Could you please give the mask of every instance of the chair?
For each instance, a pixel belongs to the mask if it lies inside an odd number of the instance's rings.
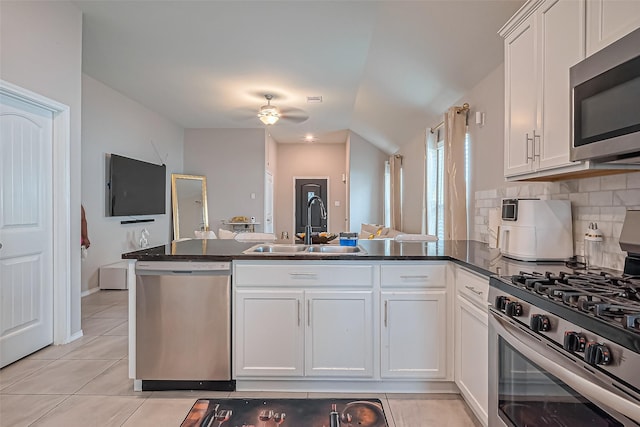
[[[393,240],[404,242],[404,241],[429,242],[434,242],[438,240],[438,237],[434,235],[420,234],[401,233],[396,236]]]
[[[272,242],[276,241],[276,236],[272,233],[261,233],[243,232],[241,233],[237,233],[234,239],[239,242]]]

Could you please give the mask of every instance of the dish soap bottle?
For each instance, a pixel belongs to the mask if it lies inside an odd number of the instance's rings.
[[[586,269],[598,269],[603,266],[603,234],[597,227],[597,223],[591,222],[589,226],[584,238],[585,242],[585,253]]]

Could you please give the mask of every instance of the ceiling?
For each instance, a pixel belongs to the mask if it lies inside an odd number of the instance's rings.
[[[496,32],[524,2],[520,0],[365,1],[113,1],[79,0],[74,2],[84,13],[83,36],[83,72],[187,128],[258,128],[263,126],[256,116],[266,94],[274,94],[272,104],[307,120],[290,121],[283,119],[268,129],[278,143],[302,142],[310,133],[318,143],[345,142],[350,129],[388,153],[392,153],[440,120],[441,114],[503,61],[503,44]],[[323,103],[307,104],[307,96],[322,96]]]

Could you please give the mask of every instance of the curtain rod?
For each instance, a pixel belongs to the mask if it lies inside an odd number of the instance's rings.
[[[457,114],[461,114],[459,113],[464,112],[468,113],[470,107],[468,103],[465,103],[461,106],[455,106]],[[443,120],[435,126],[430,129],[431,134],[432,133],[436,130],[443,126],[444,126],[444,120]]]

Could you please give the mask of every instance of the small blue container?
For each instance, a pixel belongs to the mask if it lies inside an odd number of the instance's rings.
[[[339,242],[341,246],[357,246],[358,242],[358,240],[357,233],[343,232],[341,232],[340,235],[340,242]]]

